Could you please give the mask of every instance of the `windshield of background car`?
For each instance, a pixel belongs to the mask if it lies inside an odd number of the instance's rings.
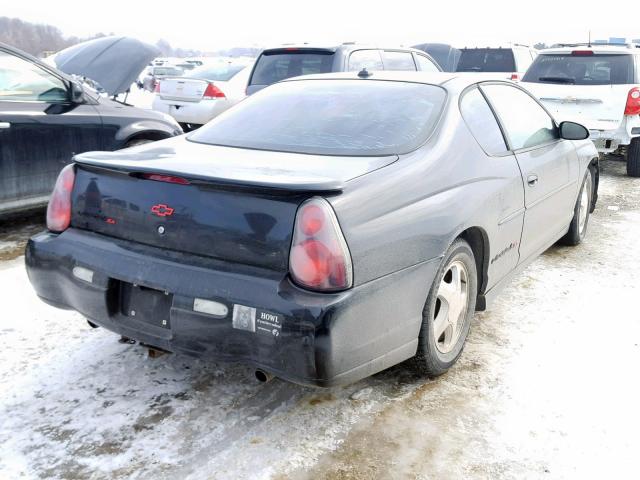
[[[405,82],[358,80],[309,80],[286,82],[274,85],[247,99],[210,122],[189,136],[188,140],[215,145],[253,149],[327,155],[362,156],[380,156],[406,153],[417,148],[426,141],[434,129],[443,109],[446,96],[445,90],[439,86]]]
[[[511,49],[501,49],[480,48],[476,49],[462,49],[456,70],[458,72],[516,72],[515,62],[513,53]]]
[[[260,56],[256,65],[250,81],[250,85],[268,85],[289,78],[302,75],[326,73],[331,72],[334,58],[334,53],[330,52],[287,51],[265,52]]]
[[[245,65],[223,63],[213,66],[205,66],[197,68],[187,73],[184,77],[216,81],[228,81],[239,72],[247,66]]]
[[[634,84],[634,68],[632,54],[593,54],[588,50],[580,52],[561,54],[544,54],[538,56],[523,78],[523,82],[582,85]]]

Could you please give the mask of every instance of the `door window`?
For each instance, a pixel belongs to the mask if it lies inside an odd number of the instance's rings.
[[[506,152],[507,148],[501,131],[493,113],[490,108],[481,92],[476,87],[463,96],[460,105],[460,110],[464,120],[473,135],[485,152],[490,155],[497,155]]]
[[[36,65],[11,54],[0,51],[0,100],[23,101],[62,102],[68,99],[67,87],[62,80]]]
[[[555,122],[539,104],[530,96],[518,88],[509,85],[489,84],[481,87],[496,111],[509,140],[511,148],[515,150],[534,147],[556,140],[559,136]]]
[[[416,67],[411,52],[383,51],[384,70],[401,71],[416,71]]]

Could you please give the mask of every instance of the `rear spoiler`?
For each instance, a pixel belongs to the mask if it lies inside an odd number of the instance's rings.
[[[196,185],[209,185],[224,189],[262,191],[275,194],[291,194],[304,193],[323,194],[338,193],[344,190],[344,182],[337,179],[313,176],[292,178],[289,174],[286,178],[278,177],[267,170],[260,172],[254,169],[249,172],[244,172],[240,169],[230,169],[226,171],[227,175],[216,175],[215,172],[206,173],[192,169],[187,165],[183,168],[171,168],[166,165],[150,166],[148,161],[132,160],[129,153],[129,160],[120,160],[113,157],[118,152],[89,152],[74,156],[72,160],[83,169],[99,173],[125,174],[131,176],[140,176],[144,174],[157,174],[181,177]]]
[[[308,47],[300,46],[302,47],[292,46],[290,47],[284,47],[272,48],[264,50],[261,54],[267,56],[276,54],[297,53],[312,53],[328,55],[334,54],[338,50],[335,48],[328,48]]]

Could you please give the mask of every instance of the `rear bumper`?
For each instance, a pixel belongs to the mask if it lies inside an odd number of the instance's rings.
[[[233,104],[227,99],[204,100],[197,102],[188,102],[162,99],[156,94],[152,106],[153,110],[159,111],[171,115],[177,122],[184,123],[197,124],[201,125],[206,123],[229,108]]]
[[[59,235],[44,233],[34,236],[29,242],[26,253],[26,265],[30,280],[39,296],[46,302],[58,307],[77,310],[93,322],[117,333],[169,351],[246,363],[297,383],[324,387],[353,382],[382,370],[413,356],[416,350],[424,302],[438,266],[439,259],[428,261],[343,292],[331,294],[317,294],[295,287],[284,274],[195,256],[176,253],[73,229]],[[119,290],[123,282],[168,292],[172,295],[169,328],[152,325],[122,312]],[[279,316],[282,327],[276,332],[242,330],[232,327],[233,305],[249,306]],[[196,312],[193,308],[195,297],[211,300],[227,305],[229,313],[222,318]],[[77,265],[93,272],[92,282],[77,278],[72,272]]]
[[[600,153],[611,153],[621,146],[630,145],[632,138],[640,136],[640,116],[637,115],[633,116],[625,116],[623,120],[616,129],[599,129],[589,128],[590,138]]]

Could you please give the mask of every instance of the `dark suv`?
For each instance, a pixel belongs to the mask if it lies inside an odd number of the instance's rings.
[[[359,71],[365,68],[369,71],[384,70],[409,71],[443,71],[434,59],[424,52],[410,48],[382,48],[351,43],[345,43],[339,46],[329,47],[312,46],[307,44],[286,46],[275,48],[265,49],[259,56],[255,63],[248,83],[247,94],[249,95],[269,85],[285,79],[301,75],[348,71]]]
[[[73,78],[30,55],[0,43],[0,215],[45,205],[60,170],[69,162],[74,154],[95,150],[114,150],[146,142],[170,137],[182,133],[180,126],[170,117],[158,112],[139,109],[101,96],[91,89],[86,88]]]

